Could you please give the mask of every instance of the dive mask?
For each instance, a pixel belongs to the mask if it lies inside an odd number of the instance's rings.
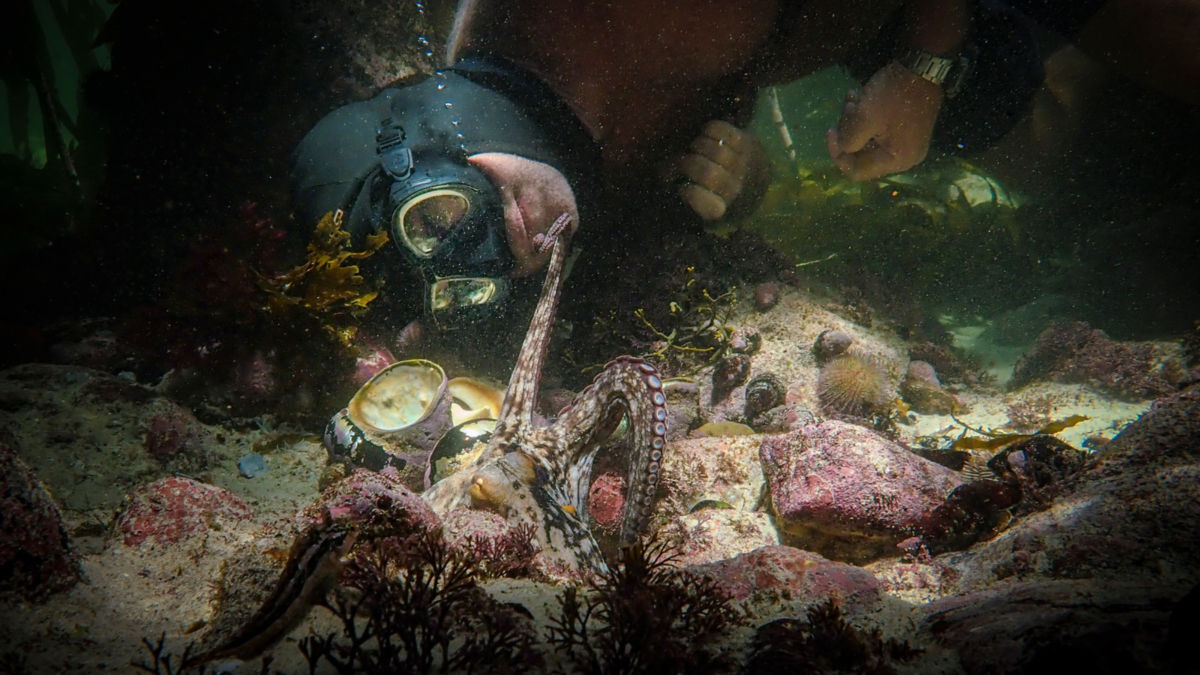
[[[398,177],[385,170],[391,178],[385,210],[391,236],[405,260],[421,271],[425,284],[425,310],[438,320],[447,319],[453,324],[500,303],[507,297],[509,286],[508,276],[514,267],[514,260],[507,242],[503,209],[496,189],[477,168],[465,161],[457,162],[439,154],[413,162],[421,167]]]
[[[508,244],[502,203],[497,189],[467,157],[486,152],[509,153],[551,165],[568,177],[582,212],[586,207],[577,185],[599,184],[593,178],[600,163],[598,147],[568,107],[538,78],[505,61],[471,59],[409,87],[386,89],[371,100],[344,106],[324,117],[296,148],[296,210],[301,222],[317,223],[324,214],[340,208],[347,214],[345,226],[356,246],[364,245],[366,237],[386,230],[406,262],[421,272],[425,287],[425,310],[437,320],[453,323],[484,313],[494,313],[510,293],[515,262]]]

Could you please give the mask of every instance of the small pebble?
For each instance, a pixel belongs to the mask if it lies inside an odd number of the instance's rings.
[[[760,284],[755,288],[755,307],[760,311],[766,311],[772,308],[778,303],[780,295],[780,289],[777,284],[768,282]]]
[[[264,457],[260,454],[256,453],[250,453],[240,458],[238,462],[238,467],[241,474],[247,478],[254,478],[264,474],[268,471],[268,467]]]

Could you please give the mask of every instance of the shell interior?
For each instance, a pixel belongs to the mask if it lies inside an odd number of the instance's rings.
[[[443,369],[435,363],[420,359],[397,362],[377,374],[358,391],[348,406],[348,414],[353,422],[362,427],[382,432],[398,431],[423,421],[434,409],[446,386],[447,381]]]
[[[475,419],[455,426],[442,437],[435,447],[430,459],[432,468],[431,479],[435,483],[456,472],[464,466],[472,463],[483,451],[495,427],[496,419]]]
[[[454,426],[473,420],[480,419],[498,419],[505,392],[465,376],[451,379],[446,385],[452,400],[451,405],[451,414]]]

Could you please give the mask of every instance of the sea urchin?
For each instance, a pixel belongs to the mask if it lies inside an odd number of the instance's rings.
[[[819,400],[826,411],[854,416],[866,416],[886,408],[893,397],[890,379],[883,367],[869,357],[848,353],[833,358],[821,368],[817,386]]]

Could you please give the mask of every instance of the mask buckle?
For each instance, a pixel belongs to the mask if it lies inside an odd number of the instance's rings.
[[[403,145],[406,135],[402,127],[394,119],[389,117],[381,121],[381,126],[376,135],[377,150],[383,170],[398,181],[408,178],[413,172],[414,168],[411,150]]]

